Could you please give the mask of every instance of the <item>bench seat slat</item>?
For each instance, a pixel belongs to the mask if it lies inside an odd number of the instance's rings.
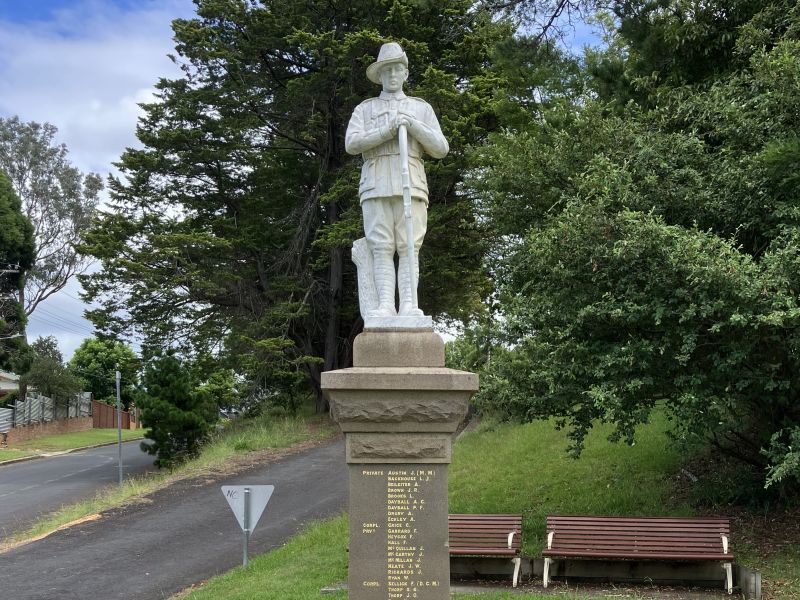
[[[718,550],[724,546],[718,541],[714,542],[694,542],[688,543],[683,540],[676,540],[673,542],[656,541],[645,539],[616,539],[612,538],[600,539],[575,539],[554,541],[554,546],[561,547],[578,546],[585,547],[608,546],[618,546],[625,547],[636,546],[659,548],[669,547],[688,548],[693,548]]]
[[[670,553],[677,554],[724,554],[722,547],[714,548],[687,548],[665,547],[639,546],[625,546],[603,545],[586,546],[577,544],[569,546],[560,546],[549,550],[555,552],[630,552],[652,554]]]
[[[719,546],[722,542],[722,536],[717,535],[711,536],[686,536],[674,535],[670,536],[662,535],[652,535],[632,533],[628,535],[622,535],[617,533],[606,535],[579,535],[573,534],[569,535],[556,533],[559,538],[556,543],[560,544],[566,541],[575,540],[580,540],[590,542],[596,541],[600,542],[608,540],[615,540],[621,542],[635,542],[639,540],[657,542],[664,544],[673,544],[685,542],[692,544],[715,544]]]
[[[483,556],[487,555],[487,548],[480,547],[470,548],[456,548],[450,547],[450,554],[457,555],[468,555]],[[509,549],[493,548],[490,554],[500,556],[516,556],[519,552],[514,549]]]
[[[488,546],[495,546],[508,547],[507,539],[507,535],[502,538],[498,537],[492,538],[450,538],[450,542],[451,546],[483,545]],[[516,544],[512,541],[512,546]],[[500,542],[504,542],[501,545]]]
[[[664,532],[669,533],[679,531],[684,533],[711,534],[719,535],[728,533],[730,529],[722,528],[715,528],[684,526],[677,525],[671,526],[663,526],[657,527],[628,525],[622,526],[599,523],[589,526],[579,526],[561,525],[548,523],[548,528],[559,530],[563,532],[574,531],[580,532],[590,530],[617,531],[641,531]]]
[[[521,528],[520,524],[515,524],[511,523],[498,525],[493,524],[471,525],[467,525],[460,523],[454,523],[450,525],[450,529],[457,530],[463,530],[468,531],[477,530],[500,531],[520,530]]]
[[[543,556],[566,557],[605,558],[630,559],[652,559],[675,560],[699,560],[732,561],[734,555],[719,553],[701,553],[659,552],[655,553],[649,552],[624,552],[616,551],[604,552],[600,551],[560,550],[543,550]]]
[[[475,518],[477,515],[451,515],[449,520],[453,522],[474,523],[520,523],[520,518],[507,518],[502,516],[488,515],[484,518]]]
[[[679,530],[688,531],[728,531],[726,527],[709,526],[692,523],[662,523],[657,524],[646,523],[639,525],[632,523],[582,523],[578,524],[570,523],[549,523],[552,527],[567,530],[573,529],[582,530],[587,529],[628,530],[632,529],[646,531],[675,531]]]

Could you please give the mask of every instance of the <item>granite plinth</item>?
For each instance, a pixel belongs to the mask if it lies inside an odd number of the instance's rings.
[[[475,374],[444,368],[355,367],[322,374],[322,385],[331,406],[331,415],[344,432],[414,432],[454,432],[467,412],[469,399],[478,389],[478,378]]]
[[[348,463],[359,463],[363,464],[378,463],[407,463],[411,461],[424,461],[432,463],[450,463],[452,454],[451,435],[447,433],[354,433],[346,435],[346,459]]]

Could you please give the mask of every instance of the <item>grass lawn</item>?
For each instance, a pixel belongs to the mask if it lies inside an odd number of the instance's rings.
[[[40,452],[51,452],[62,451],[107,443],[117,442],[118,434],[117,429],[91,429],[86,431],[46,436],[37,438],[11,446],[11,450],[16,450]],[[128,430],[123,428],[122,433],[123,441],[141,439],[144,435],[145,429]]]
[[[34,453],[4,448],[0,448],[0,463],[6,461],[13,460],[30,456],[34,456]]]
[[[546,514],[652,515],[691,515],[691,508],[670,498],[672,486],[669,476],[678,469],[682,459],[679,453],[667,447],[666,420],[658,418],[639,432],[634,447],[606,441],[611,428],[599,427],[589,436],[582,457],[577,460],[566,456],[567,434],[555,430],[551,422],[537,422],[524,425],[484,425],[465,435],[454,448],[454,460],[450,470],[450,513],[523,513],[523,552],[532,555],[539,554],[544,545]]]

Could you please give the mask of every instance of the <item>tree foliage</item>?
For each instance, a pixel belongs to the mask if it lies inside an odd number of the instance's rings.
[[[83,382],[70,371],[63,363],[63,357],[58,347],[58,342],[54,336],[38,337],[30,347],[32,355],[30,365],[27,371],[21,378],[21,382],[30,387],[34,387],[42,395],[59,401],[68,401],[81,391]]]
[[[84,389],[91,392],[95,400],[112,404],[116,404],[116,371],[120,371],[120,397],[126,411],[134,401],[138,386],[141,361],[135,352],[128,346],[121,342],[105,338],[86,338],[75,351],[69,363],[70,370],[84,382]]]
[[[35,248],[32,225],[22,212],[20,199],[14,191],[7,177],[0,170],[0,369],[15,370],[19,368],[19,355],[25,342],[20,334],[25,325],[25,314],[18,300],[18,294],[24,279],[24,274],[32,265]]]
[[[142,450],[157,457],[155,464],[161,467],[168,467],[197,455],[201,446],[217,416],[216,409],[208,394],[199,389],[186,366],[171,353],[154,358],[145,369],[143,384],[144,388],[136,403],[142,409],[141,418],[143,426],[148,428],[146,435],[147,441],[141,443]]]
[[[452,150],[445,160],[428,164],[431,205],[426,242],[422,249],[420,306],[441,319],[465,319],[478,310],[489,285],[482,267],[483,246],[480,223],[474,219],[470,194],[458,192],[469,145],[480,143],[498,125],[504,79],[489,67],[495,41],[511,37],[512,27],[466,0],[418,2],[361,0],[297,2],[274,0],[258,4],[236,0],[197,1],[197,18],[175,21],[176,57],[184,77],[158,82],[158,101],[147,105],[136,132],[144,147],[126,151],[118,165],[125,179],[111,181],[112,210],[102,214],[85,237],[84,251],[100,260],[103,270],[82,279],[90,297],[103,303],[90,317],[101,330],[114,333],[136,328],[153,348],[173,344],[189,352],[219,352],[238,366],[247,357],[246,375],[257,391],[291,393],[302,376],[317,395],[319,409],[326,407],[319,389],[320,372],[350,365],[352,340],[363,326],[357,310],[355,268],[348,259],[351,242],[362,235],[357,191],[359,161],[344,152],[344,131],[354,106],[379,92],[365,77],[365,67],[374,61],[380,44],[390,39],[402,43],[411,63],[410,93],[424,98],[435,108]]]
[[[483,404],[508,417],[527,419],[555,416],[570,429],[574,452],[579,452],[588,431],[597,421],[615,423],[613,438],[632,442],[635,430],[656,406],[665,406],[675,423],[674,435],[683,442],[708,441],[720,451],[770,473],[769,482],[798,480],[796,440],[800,419],[797,385],[800,301],[798,194],[800,43],[797,34],[800,16],[796,3],[782,2],[618,2],[617,41],[588,59],[590,93],[578,102],[558,104],[531,125],[496,137],[481,153],[482,176],[472,183],[485,194],[487,215],[504,247],[496,264],[509,351],[496,359],[482,381]]]
[[[200,389],[215,406],[221,409],[238,409],[242,406],[243,395],[240,389],[241,383],[238,379],[236,374],[232,369],[218,368],[206,374],[204,378],[197,378],[202,381]]]
[[[18,117],[0,118],[0,170],[6,173],[16,194],[21,198],[23,212],[34,226],[35,250],[32,267],[24,277],[25,294],[21,296],[26,315],[30,315],[39,303],[64,287],[72,276],[83,271],[88,260],[78,254],[75,247],[83,231],[88,225],[98,200],[98,194],[103,186],[100,176],[92,173],[84,175],[69,163],[66,145],[55,143],[56,127],[48,123],[21,122]]]

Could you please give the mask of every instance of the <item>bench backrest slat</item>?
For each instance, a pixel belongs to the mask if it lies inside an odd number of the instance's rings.
[[[449,534],[449,543],[451,551],[456,551],[468,549],[477,552],[508,551],[508,537],[510,532],[516,532],[512,539],[511,549],[518,552],[521,547],[522,515],[478,515],[452,514],[448,516]]]
[[[723,549],[722,538],[730,535],[729,520],[716,518],[638,517],[554,516],[547,517],[547,533],[553,533],[551,548],[544,550],[545,554],[556,555],[561,554],[575,556],[612,556],[616,554],[625,557],[685,557],[689,559],[708,557],[731,556],[730,551],[726,554]]]

